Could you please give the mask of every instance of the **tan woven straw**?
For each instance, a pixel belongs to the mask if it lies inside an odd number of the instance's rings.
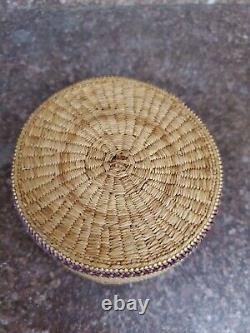
[[[17,144],[13,166],[12,178],[15,202],[25,224],[37,243],[72,270],[100,282],[119,283],[134,281],[158,274],[183,257],[200,241],[209,228],[217,207],[222,185],[222,174],[219,154],[213,139],[197,116],[191,111],[176,97],[151,85],[130,79],[118,77],[105,77],[79,82],[57,93],[42,104],[31,116],[23,128]]]

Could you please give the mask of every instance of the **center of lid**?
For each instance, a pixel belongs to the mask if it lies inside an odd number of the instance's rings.
[[[113,156],[110,162],[110,170],[117,171],[125,171],[127,166],[127,157],[121,154],[118,154]]]
[[[123,177],[127,175],[130,171],[131,163],[130,157],[128,155],[126,151],[122,152],[117,152],[113,154],[107,154],[105,158],[104,165],[106,172],[115,177]]]

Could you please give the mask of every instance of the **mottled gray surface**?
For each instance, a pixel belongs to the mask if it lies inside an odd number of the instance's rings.
[[[250,4],[250,0],[1,0],[0,4],[6,9],[10,10],[24,8],[30,9],[33,8],[47,6],[70,6],[89,5],[94,6],[98,5],[107,7],[112,5],[115,6],[146,5],[159,5],[166,4],[170,5],[177,4],[207,4],[211,5],[216,4]]]
[[[0,13],[0,71],[1,102],[0,107],[0,223],[1,244],[0,251],[0,333],[52,333],[117,332],[218,333],[248,333],[250,328],[250,256],[249,252],[250,232],[249,220],[250,214],[250,110],[249,80],[250,28],[250,7],[242,5],[236,6],[203,6],[137,7],[100,9],[77,6],[73,9],[60,8],[54,9],[47,6],[42,9],[16,10]],[[81,79],[105,74],[117,74],[138,78],[168,89],[183,99],[205,122],[218,143],[223,159],[225,175],[222,203],[213,228],[201,245],[189,258],[160,277],[137,284],[118,287],[101,286],[73,275],[42,252],[25,233],[11,202],[10,179],[10,164],[17,136],[28,115],[46,98],[59,89]],[[150,305],[144,317],[132,312],[104,312],[101,308],[101,299],[112,296],[116,293],[125,298],[151,298]]]

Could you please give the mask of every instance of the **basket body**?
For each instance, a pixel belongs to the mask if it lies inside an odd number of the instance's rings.
[[[176,97],[158,88],[135,80],[117,77],[105,77],[83,81],[58,92],[42,104],[31,116],[24,126],[17,144],[13,165],[12,180],[14,196],[17,208],[29,232],[40,246],[75,272],[101,283],[123,283],[136,281],[157,275],[187,255],[199,242],[209,229],[218,204],[222,183],[221,163],[218,150],[210,134],[197,116],[191,111]]]

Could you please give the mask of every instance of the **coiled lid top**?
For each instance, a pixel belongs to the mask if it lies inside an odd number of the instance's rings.
[[[191,111],[176,97],[151,85],[130,79],[115,77],[106,77],[81,81],[57,93],[42,104],[31,116],[24,127],[18,141],[13,166],[13,188],[17,206],[30,231],[39,243],[57,257],[75,269],[100,274],[126,276],[136,271],[142,274],[165,267],[184,255],[197,243],[208,228],[218,203],[221,187],[222,172],[218,151],[212,138],[198,117]]]

